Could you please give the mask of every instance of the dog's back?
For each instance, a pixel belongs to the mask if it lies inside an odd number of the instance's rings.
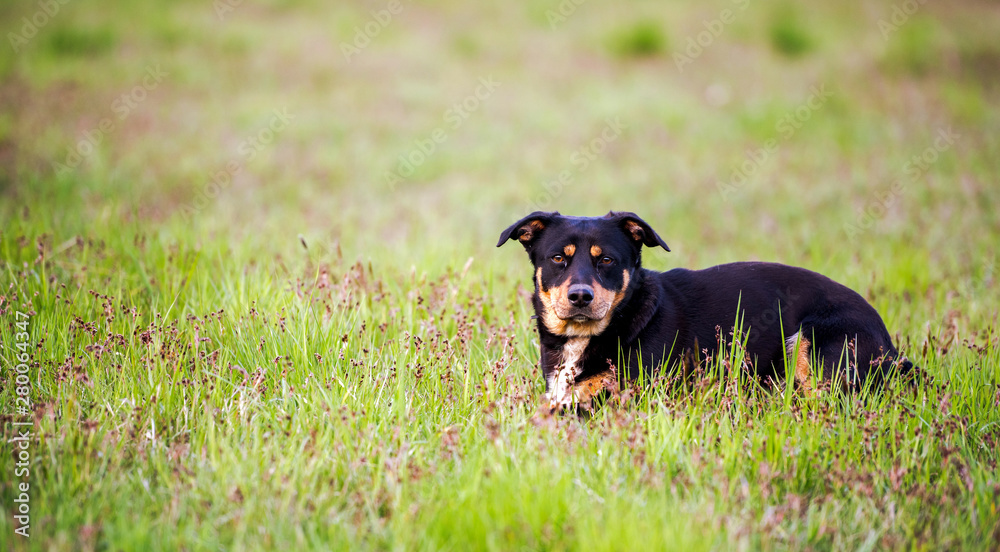
[[[645,277],[657,282],[660,295],[658,314],[638,337],[640,342],[654,344],[677,341],[676,354],[666,360],[669,364],[696,344],[713,354],[721,338],[732,343],[732,328],[740,328],[743,344],[760,377],[782,377],[791,337],[801,346],[805,343],[822,357],[823,379],[833,379],[838,366],[853,370],[849,375],[851,380],[862,381],[871,373],[880,378],[882,369],[889,367],[884,361],[897,358],[898,353],[879,314],[865,299],[852,290],[822,275],[805,269],[773,263],[753,262],[738,262],[698,270],[676,269],[662,273],[646,271]],[[871,360],[879,361],[873,367]]]

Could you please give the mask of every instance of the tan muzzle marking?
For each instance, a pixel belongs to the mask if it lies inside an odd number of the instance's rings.
[[[552,334],[570,337],[587,337],[599,335],[607,329],[614,311],[624,299],[630,282],[630,276],[627,270],[623,271],[623,284],[621,290],[617,291],[610,290],[599,285],[594,285],[594,297],[592,311],[596,318],[582,322],[569,319],[570,305],[567,297],[570,284],[568,280],[561,285],[547,290],[543,288],[541,275],[542,270],[540,266],[535,273],[539,296],[543,305],[542,322]]]

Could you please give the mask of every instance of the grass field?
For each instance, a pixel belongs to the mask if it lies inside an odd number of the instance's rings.
[[[997,246],[1000,242],[1000,10],[986,1],[797,3],[780,1],[654,2],[538,1],[522,2],[151,1],[44,1],[0,4],[0,305],[2,437],[0,550],[320,549],[466,550],[997,549],[1000,536],[1000,338]],[[763,391],[749,380],[714,369],[690,389],[634,387],[589,419],[534,417],[543,389],[530,305],[531,269],[520,247],[493,248],[502,229],[535,208],[585,216],[630,209],[652,224],[674,252],[646,251],[647,268],[702,267],[734,260],[773,260],[817,270],[857,290],[880,311],[898,346],[930,376],[916,388],[894,385],[880,395],[804,397]]]

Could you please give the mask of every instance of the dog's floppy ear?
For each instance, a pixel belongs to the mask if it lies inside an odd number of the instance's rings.
[[[551,224],[556,217],[560,216],[558,212],[548,212],[536,211],[518,221],[503,231],[497,244],[497,248],[501,246],[509,240],[514,239],[518,240],[527,249],[546,227]]]
[[[659,246],[669,252],[670,250],[668,246],[664,241],[648,224],[635,214],[630,212],[610,212],[605,217],[616,222],[630,238],[639,243],[648,247],[654,247]]]

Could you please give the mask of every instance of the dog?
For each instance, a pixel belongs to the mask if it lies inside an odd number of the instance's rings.
[[[796,387],[808,395],[815,393],[817,380],[838,381],[846,390],[858,390],[867,384],[879,386],[889,374],[910,372],[914,365],[899,355],[878,312],[858,293],[820,274],[805,269],[769,262],[736,262],[699,270],[677,268],[663,273],[641,268],[642,246],[670,248],[648,224],[632,212],[610,212],[602,217],[577,217],[539,211],[526,216],[502,232],[497,248],[514,239],[523,245],[534,268],[532,301],[536,314],[540,348],[540,363],[546,385],[545,404],[552,409],[588,406],[601,391],[612,391],[618,380],[616,368],[629,379],[653,375],[663,367],[673,368],[719,352],[720,343],[731,331],[741,337],[757,377],[774,383],[785,378],[787,362]]]

